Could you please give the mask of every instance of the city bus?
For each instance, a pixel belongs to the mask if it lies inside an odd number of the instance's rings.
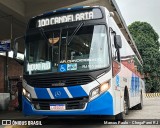
[[[29,20],[24,38],[25,42],[24,62],[23,85],[23,93],[22,97],[23,105],[23,111],[24,115],[35,115],[52,116],[57,115],[64,116],[76,116],[80,115],[95,116],[113,116],[118,119],[124,119],[125,115],[128,114],[128,110],[136,106],[139,110],[143,108],[143,101],[144,83],[141,77],[141,70],[142,62],[141,57],[137,55],[138,52],[134,46],[131,47],[127,41],[113,18],[113,14],[108,11],[107,8],[100,6],[88,7],[90,6],[84,6],[80,7],[66,8],[45,13],[34,17]],[[14,42],[14,57],[16,57],[17,50],[17,41]]]

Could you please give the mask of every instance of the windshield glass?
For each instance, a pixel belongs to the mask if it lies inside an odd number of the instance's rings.
[[[31,74],[49,72],[65,72],[82,71],[93,70],[107,67],[109,64],[108,43],[106,29],[105,25],[92,25],[90,26],[81,26],[81,27],[75,34],[76,27],[72,28],[63,29],[48,31],[41,29],[37,29],[33,31],[33,30],[27,33],[29,33],[26,37],[26,47],[27,45],[26,54],[26,68],[25,70],[27,74]]]

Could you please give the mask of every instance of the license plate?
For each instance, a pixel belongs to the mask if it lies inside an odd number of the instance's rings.
[[[50,110],[58,111],[62,110],[66,110],[66,108],[65,104],[50,104]]]

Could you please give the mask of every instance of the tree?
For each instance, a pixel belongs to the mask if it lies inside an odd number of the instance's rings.
[[[141,22],[138,21],[134,22],[128,27],[131,34],[133,38],[142,57],[143,61],[143,69],[146,85],[146,91],[149,92],[159,92],[160,90],[160,48],[160,44],[158,40],[159,38],[158,34],[155,31],[151,25],[146,22]]]

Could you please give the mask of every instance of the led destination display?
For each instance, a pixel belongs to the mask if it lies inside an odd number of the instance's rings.
[[[80,21],[89,20],[102,18],[102,14],[100,10],[101,9],[96,8],[96,9],[89,10],[81,12],[67,13],[64,15],[64,14],[62,15],[58,14],[60,15],[55,15],[47,17],[45,16],[42,18],[38,19],[36,23],[36,27],[42,27],[50,25],[65,23],[70,22]]]

